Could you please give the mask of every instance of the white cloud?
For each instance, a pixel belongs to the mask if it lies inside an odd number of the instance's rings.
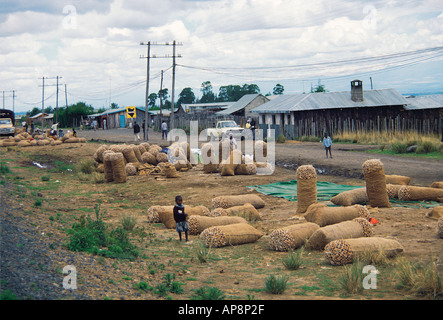
[[[138,57],[146,54],[146,47],[139,45],[140,41],[164,42],[176,40],[184,44],[176,49],[183,57],[176,62],[182,65],[210,69],[204,70],[177,67],[177,95],[184,86],[191,86],[198,97],[200,84],[209,79],[214,86],[264,80],[263,85],[273,85],[286,79],[291,91],[301,91],[302,84],[324,77],[340,76],[354,71],[367,72],[383,67],[376,65],[342,66],[336,69],[329,67],[285,70],[247,69],[254,67],[288,66],[382,55],[433,47],[443,45],[443,3],[437,0],[417,1],[373,1],[368,5],[367,1],[323,0],[300,1],[288,0],[219,0],[209,1],[161,0],[67,1],[44,0],[37,5],[28,1],[6,1],[0,20],[0,90],[16,90],[20,99],[16,106],[26,110],[33,106],[23,102],[38,102],[41,98],[40,77],[60,75],[68,86],[71,103],[80,98],[88,98],[87,102],[99,107],[108,102],[110,91],[120,105],[144,105],[144,86],[140,84],[146,76],[146,60]],[[159,89],[159,72],[171,67],[172,59],[151,59],[151,86],[153,93]],[[429,83],[434,77],[436,86],[443,85],[431,68],[422,68],[425,73],[417,82]],[[152,46],[152,53],[159,56],[172,53],[172,46]],[[347,90],[348,82],[347,78],[337,78],[328,84],[331,90],[344,84]],[[165,75],[164,85],[171,88],[170,69]],[[76,11],[62,12],[67,5],[72,5]],[[48,89],[48,95],[52,93],[53,87]]]

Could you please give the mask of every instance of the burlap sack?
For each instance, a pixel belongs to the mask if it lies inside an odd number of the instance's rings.
[[[331,241],[325,246],[324,253],[327,260],[333,265],[342,265],[351,263],[363,253],[373,251],[373,252],[382,251],[388,258],[396,255],[404,251],[403,246],[396,240],[377,237],[362,237],[364,238],[347,239],[343,239]]]
[[[228,214],[228,209],[226,209],[219,207],[214,209],[207,214],[207,216],[213,217],[220,216],[227,216]]]
[[[79,143],[79,138],[75,137],[70,137],[72,138],[69,138],[63,141],[63,143]]]
[[[179,177],[179,175],[174,165],[173,165],[169,163],[165,163],[165,164],[163,167],[163,171],[166,177],[169,178],[175,178]]]
[[[63,143],[61,140],[52,140],[50,144],[53,145],[59,145]],[[82,140],[81,139],[83,138],[78,138],[78,140],[79,144]]]
[[[191,235],[196,235],[201,233],[205,229],[214,226],[218,226],[231,224],[238,223],[248,223],[244,218],[235,216],[223,216],[213,217],[198,215],[193,215],[188,218],[189,231]]]
[[[242,160],[242,156],[241,151],[237,150],[232,150],[234,151],[231,151],[228,158],[223,160],[221,163],[221,175],[224,176],[233,176],[235,175],[235,171],[238,165],[241,164]]]
[[[219,165],[216,163],[208,163],[203,165],[203,172],[206,173],[218,173],[219,171]],[[214,155],[213,158],[215,159]]]
[[[401,185],[409,185],[411,178],[406,176],[396,175],[385,175],[386,180],[386,184]]]
[[[426,187],[410,186],[402,186],[398,192],[398,196],[399,200],[408,201],[443,201],[443,189],[437,188]]]
[[[161,222],[161,221],[158,214],[160,211],[173,212],[173,207],[175,206],[164,206],[156,205],[148,208],[147,213],[147,221],[150,223],[157,223]]]
[[[443,218],[439,218],[437,224],[437,236],[441,238],[443,238]]]
[[[363,171],[365,179],[366,185],[366,189],[368,197],[368,204],[373,207],[391,207],[387,193],[386,188],[386,179],[383,165],[380,160],[376,159],[372,159],[364,162],[363,167]]]
[[[398,198],[398,191],[401,190],[399,189],[405,185],[401,185],[387,184],[386,186],[387,194],[389,199],[393,199]]]
[[[161,152],[161,148],[160,151],[157,145],[151,145],[149,148],[148,153],[149,151],[152,155],[156,156],[156,155]]]
[[[235,175],[255,175],[257,172],[257,166],[253,163],[244,163],[237,165],[237,166],[235,170]]]
[[[121,152],[123,153],[124,157],[128,163],[132,163],[139,162],[139,161],[136,156],[134,150],[131,146],[125,146],[122,150]]]
[[[164,153],[161,152],[156,155],[156,159],[157,163],[166,162],[168,162],[168,155]]]
[[[275,230],[270,234],[269,239],[270,237],[269,245],[271,250],[280,251],[288,251],[302,246],[311,236],[314,232],[320,228],[317,224],[308,222],[293,225],[285,227]]]
[[[229,208],[223,209],[225,211],[225,215],[232,216],[239,216],[244,218],[249,221],[256,221],[261,220],[260,214],[259,213],[255,207],[251,204],[250,203],[246,203],[246,204],[239,206],[234,206]]]
[[[310,250],[323,250],[324,248],[329,242],[340,239],[368,237],[372,235],[372,226],[366,219],[362,218],[357,218],[355,219],[334,224],[319,228],[311,235],[306,244],[306,248]]]
[[[433,182],[430,187],[435,188],[442,188],[443,190],[443,182]]]
[[[138,146],[139,145],[131,145],[131,149],[132,148],[136,158],[137,158],[138,162],[141,162],[141,155],[140,150]]]
[[[141,155],[141,162],[143,163],[147,163],[153,165],[157,165],[157,163],[156,156],[155,156],[149,152],[146,152]]]
[[[156,211],[159,220],[169,229],[173,229],[176,227],[176,223],[174,219],[173,212],[173,210],[174,206],[164,206],[166,207],[158,208]],[[192,206],[185,206],[185,212],[188,216],[188,220],[190,216],[199,215],[203,215],[209,211],[206,207],[202,206],[190,207]]]
[[[302,165],[296,170],[297,188],[297,207],[296,214],[305,213],[309,206],[317,202],[317,175],[315,169],[312,165]]]
[[[3,143],[1,144],[5,147],[10,146],[14,146],[18,143],[13,139],[6,139],[2,141]]]
[[[136,175],[137,171],[137,170],[136,166],[131,163],[127,163],[125,167],[127,177],[128,176],[132,176]]]
[[[219,196],[212,199],[212,204],[214,208],[222,208],[226,209],[231,207],[245,205],[243,204],[249,203],[253,205],[257,209],[265,207],[265,203],[257,194],[245,194],[243,195],[237,195]]]
[[[114,180],[113,173],[111,158],[111,154],[112,155],[115,153],[111,151],[105,151],[103,155],[104,175],[104,181],[107,182],[111,182]]]
[[[329,225],[338,223],[343,221],[350,220],[361,217],[369,220],[369,211],[366,207],[359,205],[350,206],[344,207],[329,207],[323,203],[318,203],[310,206],[306,212],[305,217],[306,221],[315,223],[322,227]]]
[[[267,143],[261,140],[256,140],[253,147],[254,147],[253,154],[253,161],[258,162],[266,162],[267,160]]]
[[[22,147],[27,147],[32,146],[30,142],[27,140],[22,140],[18,142],[17,145],[17,146]]]
[[[368,200],[367,192],[365,187],[361,188],[359,188],[342,192],[331,198],[330,201],[336,205],[345,206],[353,206],[351,205],[366,203]]]
[[[426,217],[437,220],[443,217],[443,206],[433,207],[427,214]]]
[[[94,155],[94,158],[97,162],[102,163],[103,161],[103,155],[104,151],[109,150],[109,145],[101,145],[96,151]]]
[[[110,154],[110,158],[109,158],[111,162],[113,174],[113,181],[117,183],[125,183],[126,181],[127,176],[126,175],[126,171],[124,157],[122,153],[112,153],[114,154]]]
[[[222,161],[228,158],[230,154],[230,144],[229,139],[224,139],[220,141],[219,140],[218,151],[218,158],[220,165],[222,162]]]
[[[204,230],[200,235],[200,239],[206,246],[211,247],[221,247],[229,245],[237,245],[255,242],[263,236],[262,232],[261,232],[249,224],[247,223],[236,223],[227,225],[210,227]]]

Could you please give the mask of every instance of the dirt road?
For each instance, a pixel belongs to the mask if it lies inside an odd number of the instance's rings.
[[[414,157],[374,154],[365,152],[365,150],[373,149],[377,149],[378,146],[359,145],[351,144],[334,144],[332,148],[333,159],[326,158],[324,149],[321,143],[288,141],[282,144],[277,143],[275,146],[275,160],[277,165],[284,168],[295,169],[300,165],[311,164],[317,169],[319,174],[333,175],[348,178],[363,179],[362,166],[364,161],[375,158],[380,159],[384,165],[386,174],[395,174],[408,176],[412,178],[411,185],[428,186],[435,181],[443,181],[443,161],[436,159],[427,159]],[[112,129],[110,130],[99,130],[95,131],[91,130],[80,131],[79,136],[90,139],[124,143],[136,143],[133,133],[131,129]],[[166,140],[162,140],[160,133],[149,130],[148,135],[148,142],[166,146],[171,143]]]

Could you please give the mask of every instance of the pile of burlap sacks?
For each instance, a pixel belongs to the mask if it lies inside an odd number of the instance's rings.
[[[36,134],[32,135],[28,133],[23,129],[18,129],[14,137],[9,137],[5,139],[0,140],[0,146],[6,147],[11,146],[26,147],[35,146],[58,145],[64,143],[85,143],[87,139],[83,138],[73,137],[72,132],[67,132],[63,137],[59,138],[56,136],[50,136],[48,129],[44,136]]]
[[[111,182],[122,183],[126,182],[128,176],[156,174],[168,178],[175,178],[179,177],[179,173],[193,168],[189,160],[190,154],[188,143],[174,143],[167,149],[155,144],[150,144],[146,142],[137,145],[118,144],[110,145],[102,144],[95,152],[93,157],[97,164],[97,171],[105,174],[105,182]]]
[[[206,173],[218,173],[223,176],[246,175],[254,175],[258,173],[264,174],[268,173],[272,173],[272,164],[266,161],[267,155],[267,143],[261,140],[254,141],[253,145],[251,157],[246,157],[240,149],[231,149],[229,139],[225,139],[218,142],[218,145],[210,142],[206,143],[201,146],[201,161],[203,164],[203,171]]]
[[[220,247],[232,245],[238,245],[255,242],[263,236],[263,232],[251,225],[251,223],[262,219],[257,209],[263,208],[266,204],[258,195],[252,194],[243,195],[219,196],[212,199],[212,210],[204,206],[191,206],[185,205],[185,212],[188,216],[189,233],[192,235],[199,235],[199,239],[208,247]],[[173,205],[163,206],[160,205],[156,206],[151,206],[147,211],[147,220],[151,223],[163,223],[167,229],[174,229],[176,225],[173,215]]]

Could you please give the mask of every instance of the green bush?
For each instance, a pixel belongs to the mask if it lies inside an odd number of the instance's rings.
[[[192,290],[195,292],[193,296],[192,295],[191,300],[223,300],[227,297],[226,296],[219,288],[205,286],[207,287],[201,287],[198,289]]]
[[[265,290],[269,293],[275,294],[279,294],[283,293],[286,289],[289,278],[288,276],[277,276],[271,275],[266,278],[265,283]]]
[[[286,256],[282,258],[282,262],[286,269],[291,270],[295,270],[299,269],[303,262],[302,257],[302,256],[304,252],[304,248],[303,247],[295,252],[291,250],[290,250]]]
[[[76,251],[82,251],[110,258],[126,259],[133,260],[139,255],[137,248],[131,244],[129,237],[128,232],[121,227],[118,227],[112,230],[109,230],[100,213],[100,207],[98,204],[95,208],[96,214],[96,220],[92,219],[88,214],[87,218],[83,215],[78,223],[74,223],[71,229],[67,231],[70,236],[69,240],[66,246],[69,250]]]
[[[438,149],[436,145],[433,142],[429,141],[423,141],[418,147],[416,151],[416,153],[422,154],[426,154],[432,152],[438,151]]]
[[[397,142],[395,142],[391,144],[391,150],[395,153],[406,153],[407,147],[408,147],[407,143]]]
[[[284,135],[283,134],[279,134],[279,136],[277,138],[276,142],[279,143],[284,143],[286,139]]]

